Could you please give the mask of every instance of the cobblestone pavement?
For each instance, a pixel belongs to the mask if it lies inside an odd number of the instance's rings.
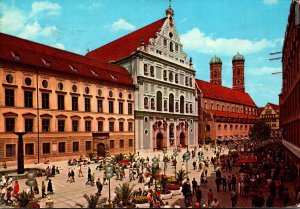
[[[82,167],[84,177],[78,177],[78,171],[79,167],[75,166],[68,166],[66,161],[62,161],[58,162],[52,162],[49,164],[31,165],[27,165],[24,167],[41,167],[45,168],[52,165],[59,166],[60,170],[60,174],[58,174],[54,177],[52,179],[54,194],[50,195],[54,202],[54,207],[60,207],[67,208],[76,206],[76,203],[85,204],[86,202],[82,195],[87,194],[95,194],[97,190],[96,186],[86,185],[88,167],[95,173],[96,181],[98,178],[103,179],[103,171],[95,170],[96,164],[87,165]],[[215,175],[213,167],[210,164],[208,172],[208,188],[201,187],[203,195],[202,202],[207,202],[207,195],[208,189],[212,189],[214,196],[220,201],[220,207],[231,207],[230,194],[229,192],[217,192],[215,184]],[[200,172],[192,169],[192,165],[193,159],[190,159],[188,163],[188,168],[189,172],[188,175],[190,179],[196,178],[198,184],[200,180]],[[117,181],[114,176],[111,180],[111,197],[114,198],[114,188],[119,184],[123,182],[129,181],[128,175],[128,171],[126,168],[126,178],[124,178],[122,182]],[[155,156],[160,157],[161,160],[164,153],[160,152],[140,151],[140,156],[145,158],[148,156],[150,159]],[[239,197],[238,200],[237,207],[251,207],[251,199]],[[169,205],[179,204],[183,207],[183,195],[178,195],[169,200],[168,199]],[[182,156],[185,151],[182,150],[177,157],[177,171],[181,168],[185,169],[186,164],[182,162]],[[70,167],[75,168],[75,182],[71,183],[67,182],[68,171]],[[289,187],[291,199],[294,200],[294,185],[292,181],[284,184]],[[108,185],[103,185],[102,197],[109,197],[109,192]],[[141,184],[136,181],[129,182],[136,188],[134,189],[144,188],[144,184]],[[168,165],[166,172],[167,175],[174,175],[174,167]],[[20,191],[27,188],[25,184],[26,179],[19,180],[20,186]],[[45,181],[45,177],[36,177],[41,192],[41,183],[44,179],[47,188],[47,182]],[[269,193],[266,187],[261,186],[260,191],[264,191],[265,199],[267,199]],[[204,153],[205,158],[213,156],[213,150],[210,150]],[[277,199],[275,199],[274,203],[276,207],[281,207],[284,205]],[[41,207],[45,207],[46,198],[43,198],[40,203]],[[224,175],[228,176],[232,174],[228,172],[222,172],[222,176]],[[171,156],[173,152],[169,148],[167,155]],[[237,174],[238,171],[236,168],[231,172]],[[41,193],[35,196],[37,197],[41,197]],[[294,205],[294,202],[290,203]]]

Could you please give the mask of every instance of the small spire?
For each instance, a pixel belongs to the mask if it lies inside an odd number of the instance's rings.
[[[169,0],[169,8],[171,8],[171,0]]]
[[[190,57],[190,64],[192,64],[192,57]]]

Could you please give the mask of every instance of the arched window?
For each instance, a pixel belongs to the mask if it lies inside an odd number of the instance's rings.
[[[189,113],[189,106],[186,102],[186,113]]]
[[[153,74],[155,74],[154,71],[154,67],[152,65],[150,68],[150,73],[151,77],[152,77],[156,76]]]
[[[156,100],[157,104],[156,102],[157,110],[158,111],[162,111],[162,94],[159,90],[156,95]]]
[[[171,72],[169,72],[169,81],[172,82],[173,82],[173,73]]]
[[[230,106],[227,106],[227,110],[229,113],[230,109]]]
[[[247,131],[247,127],[248,128],[246,124],[245,126],[245,130]]]
[[[238,125],[235,125],[235,130],[238,130]]]
[[[181,96],[180,99],[180,113],[184,113],[184,96]]]
[[[155,102],[154,98],[151,98],[151,109],[154,110],[155,110]]]
[[[164,100],[164,111],[168,111],[167,102],[167,100]]]
[[[175,83],[178,83],[179,82],[178,75],[179,74],[175,74]]]
[[[188,86],[188,77],[185,77],[185,85]]]
[[[208,103],[204,102],[204,109],[207,109],[207,104]]]
[[[166,48],[167,44],[167,39],[164,39],[163,42],[163,44]]]
[[[173,44],[174,43],[170,42],[170,51],[173,52]]]
[[[167,80],[167,71],[165,69],[163,72],[163,76],[164,80]]]
[[[176,101],[175,106],[176,112],[179,112],[179,103],[177,102]]]
[[[171,123],[169,126],[169,135],[170,139],[173,139],[174,137],[174,123]]]
[[[190,106],[190,113],[193,113],[193,107],[191,103]]]
[[[148,75],[148,69],[147,64],[144,64],[144,75]]]
[[[206,131],[210,132],[210,125],[206,125],[205,128]]]
[[[169,94],[169,112],[174,112],[174,95],[173,94]]]
[[[221,130],[221,124],[218,125],[218,130]]]
[[[219,110],[219,104],[216,105],[216,110]]]
[[[149,104],[148,97],[145,97],[144,100],[144,108],[147,109],[149,108]]]
[[[211,110],[213,110],[213,103],[211,103]]]
[[[224,105],[222,105],[222,111],[224,111]]]
[[[190,82],[190,87],[192,87],[192,78],[190,76],[190,81],[189,84]]]
[[[240,130],[243,130],[243,125],[240,125]]]
[[[224,125],[224,130],[227,130],[227,124]]]

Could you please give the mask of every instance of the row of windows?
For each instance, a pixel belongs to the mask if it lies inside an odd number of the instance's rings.
[[[235,127],[235,130],[238,130],[240,127],[240,130],[243,130],[243,127],[247,132],[248,128],[248,126],[246,125],[242,126],[244,125],[238,125],[236,123]],[[232,124],[230,125],[224,124],[223,127],[224,130],[227,130],[229,128],[231,130],[233,130],[233,125]],[[218,126],[218,130],[222,130],[222,126],[220,123]],[[250,126],[249,126],[250,129],[252,127]]]
[[[13,82],[13,76],[11,74],[7,74],[9,75],[6,75],[6,82],[10,84],[14,83]],[[26,77],[24,81],[26,86],[31,86],[32,82],[31,78],[27,77]],[[57,86],[58,90],[62,91],[64,88],[64,86],[62,82],[59,82]],[[48,82],[47,80],[43,80],[42,83],[42,87],[46,89],[47,87],[48,89]],[[77,93],[78,89],[77,85],[73,84],[75,85],[72,85],[72,91],[75,93]],[[90,89],[89,87],[85,87],[85,91],[84,89],[85,94],[89,94],[90,93]],[[100,89],[98,89],[98,96],[102,96],[102,90]],[[111,91],[109,91],[108,95],[109,97],[113,97],[113,92]],[[124,97],[123,96],[122,92],[119,92],[119,97],[120,99]],[[130,93],[128,96],[128,99],[131,99],[132,97],[132,95]]]
[[[158,111],[162,111],[162,105],[163,103],[164,111],[174,112],[174,96],[171,92],[171,94],[169,94],[169,99],[167,100],[165,99],[162,104],[162,94],[159,90],[156,95],[156,109]],[[193,108],[192,104],[185,103],[184,100],[184,96],[181,96],[180,99],[180,109],[179,107],[179,103],[177,102],[175,102],[175,111],[177,112],[184,113],[184,104],[186,108],[186,113],[193,113]],[[149,99],[148,97],[144,97],[144,109],[149,109]],[[151,97],[150,102],[150,108],[151,110],[155,110],[155,99]],[[169,100],[169,104],[168,106],[168,102]]]
[[[167,70],[163,70],[163,79],[164,81],[175,82],[177,85],[179,82],[179,76],[176,72],[174,76],[174,72],[170,71],[167,74]],[[185,86],[189,86],[192,87],[193,85],[193,81],[192,77],[185,76]],[[151,77],[155,77],[155,73],[154,66],[150,66],[149,71],[150,69],[150,75]],[[144,75],[148,76],[149,75],[148,66],[147,64],[144,64]]]
[[[15,118],[5,118],[5,131],[7,132],[11,132],[15,131]],[[33,132],[34,123],[34,119],[25,119],[25,127],[24,127],[26,132]],[[50,132],[50,119],[42,119],[42,132]],[[57,125],[58,123],[57,130],[59,132],[64,132],[65,130],[65,120],[59,119],[58,118]],[[79,129],[79,120],[74,120],[73,118],[72,123],[72,131],[76,133]],[[86,119],[85,124],[85,131],[88,132],[92,131],[91,125],[92,121]],[[109,121],[109,131],[111,132],[115,131],[115,122],[113,121]],[[104,121],[98,121],[98,132],[103,132],[103,127]],[[119,122],[119,131],[125,131],[124,128],[124,122]],[[128,131],[133,131],[133,122],[128,122]]]
[[[13,89],[5,89],[5,106],[15,106],[14,91]],[[24,91],[24,107],[32,108],[33,106],[33,92],[31,91]],[[60,110],[65,110],[65,95],[58,94],[57,97],[57,109]],[[49,97],[49,93],[42,93],[42,109],[49,109],[50,100]],[[84,97],[84,111],[87,112],[91,112],[91,98]],[[79,109],[78,96],[72,96],[72,111],[78,111]],[[97,112],[103,112],[103,100],[98,98],[97,103]],[[109,106],[108,112],[110,113],[114,113],[114,101],[108,101],[108,108]],[[119,102],[119,109],[118,113],[120,114],[124,114],[124,102]],[[133,108],[132,103],[128,103],[128,114],[133,114]]]
[[[16,155],[16,144],[6,144],[6,157],[15,157]],[[34,154],[34,143],[26,143],[25,146],[25,156],[33,156]],[[49,143],[42,143],[42,154],[50,154],[51,152],[51,143],[47,142]],[[57,149],[58,153],[63,153],[67,152],[66,147],[66,142],[58,142],[58,146]],[[72,142],[72,152],[80,152],[80,143],[79,141],[76,141]],[[92,149],[92,142],[90,141],[85,141],[85,151],[91,151]],[[119,142],[119,148],[123,148],[125,147],[125,143],[124,139],[120,139]],[[109,140],[110,149],[114,149],[115,147],[115,141],[117,140]],[[128,144],[129,147],[133,147],[133,139],[129,139]]]
[[[226,108],[225,105],[219,106],[219,104],[214,105],[214,103],[211,103],[210,108],[208,106],[207,102],[204,102],[204,109],[218,110],[231,112],[244,113],[245,111],[245,114],[253,114],[254,116],[255,112],[255,110],[253,107],[252,109],[247,107],[243,108],[243,107],[238,108],[240,107],[232,106],[232,107],[228,105],[226,110]]]

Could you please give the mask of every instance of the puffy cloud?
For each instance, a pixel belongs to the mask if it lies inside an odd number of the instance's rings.
[[[247,70],[247,74],[248,73],[252,75],[268,75],[268,74],[270,75],[275,72],[281,72],[282,70],[283,69],[279,67],[275,68],[277,67],[272,67],[264,66],[260,68],[254,68]]]
[[[278,2],[278,0],[263,0],[263,3],[267,5],[271,5],[279,3]]]
[[[40,2],[34,2],[32,5],[32,7],[31,16],[35,16],[37,14],[41,12],[48,12],[45,14],[50,15],[58,15],[61,9],[61,7],[59,4],[46,1]]]
[[[19,35],[21,37],[27,39],[33,39],[39,36],[48,37],[52,35],[59,30],[55,27],[57,26],[51,26],[43,28],[41,26],[36,20],[34,23],[30,24],[26,24],[23,30]]]
[[[23,12],[23,11],[13,7],[10,8],[3,5],[0,8],[3,11],[1,19],[0,17],[1,27],[1,32],[13,33],[14,32],[21,30],[24,26],[27,20],[27,18]]]
[[[126,19],[121,18],[117,21],[113,22],[112,26],[111,24],[111,29],[114,33],[115,32],[122,30],[128,30],[130,31],[135,29],[135,26],[125,20]]]
[[[181,41],[185,49],[197,51],[202,53],[209,54],[215,53],[225,55],[229,55],[231,56],[239,52],[243,54],[249,54],[261,51],[267,48],[272,48],[276,47],[279,42],[280,44],[282,40],[280,39],[274,41],[270,41],[266,39],[262,39],[257,41],[252,41],[247,39],[229,38],[231,39],[221,38],[214,38],[205,34],[205,33],[201,32],[199,28],[193,28],[193,29],[184,34],[180,36]]]

